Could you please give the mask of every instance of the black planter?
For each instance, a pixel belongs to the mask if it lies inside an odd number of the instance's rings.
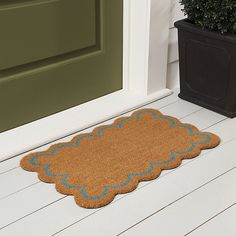
[[[175,25],[178,29],[179,47],[180,71],[180,92],[179,97],[183,99],[194,103],[222,114],[231,118],[236,117],[236,34],[232,34],[222,35],[217,32],[211,32],[204,30],[185,20],[182,20],[175,23]]]

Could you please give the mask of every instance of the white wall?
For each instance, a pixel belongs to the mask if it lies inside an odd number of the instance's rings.
[[[183,18],[184,18],[184,15],[182,11],[181,12],[181,7],[179,3],[179,0],[171,0],[170,19],[169,43],[168,58],[168,62],[167,81],[167,87],[171,89],[178,87],[179,87],[179,77],[178,48],[178,43],[177,30],[174,26],[174,22]]]

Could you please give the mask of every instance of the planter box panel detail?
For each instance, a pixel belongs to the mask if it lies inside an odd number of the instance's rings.
[[[219,33],[206,31],[184,20],[182,20],[175,23],[175,25],[178,29],[179,43],[180,73],[180,92],[179,97],[215,111],[220,113],[229,117],[236,117],[236,35],[222,35]]]

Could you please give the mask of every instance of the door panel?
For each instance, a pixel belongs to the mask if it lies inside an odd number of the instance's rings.
[[[96,44],[96,21],[100,20],[94,18],[100,16],[95,12],[99,10],[95,3],[95,0],[59,0],[57,1],[38,1],[28,2],[12,6],[2,6],[0,9],[0,26],[1,30],[0,45],[0,69],[4,69],[35,61],[92,46]]]
[[[12,1],[0,4],[0,25],[4,30],[4,37],[0,41],[0,114],[0,132],[55,113],[118,90],[122,88],[122,23],[123,19],[122,0],[61,0],[35,1]],[[9,15],[13,17],[9,25],[6,19]]]

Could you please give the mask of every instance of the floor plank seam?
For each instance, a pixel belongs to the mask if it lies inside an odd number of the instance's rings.
[[[60,198],[40,208],[22,217],[21,217],[18,219],[0,228],[0,231],[5,228],[25,218],[45,208],[65,198],[67,196],[64,196]]]
[[[0,171],[0,175],[7,173],[18,168],[20,166],[15,166],[17,167],[14,167],[8,170],[1,172]]]
[[[33,186],[40,183],[42,181],[38,181],[29,185],[14,192],[4,196],[0,198],[0,201],[5,199],[11,196],[20,192]]]
[[[190,235],[195,231],[200,228],[204,225],[206,224],[217,217],[225,212],[231,208],[236,205],[236,202],[232,204],[226,208],[210,218],[206,221],[199,225],[195,228],[190,231],[186,234],[183,236],[187,236]]]
[[[211,125],[206,128],[205,128],[200,131],[205,131],[205,130],[210,128],[214,126],[223,122],[224,121],[228,120],[230,119],[226,117],[226,118],[223,119]]]
[[[199,109],[189,114],[182,117],[181,119],[184,119],[192,115],[197,113],[202,110],[204,110],[204,108],[199,108]]]

